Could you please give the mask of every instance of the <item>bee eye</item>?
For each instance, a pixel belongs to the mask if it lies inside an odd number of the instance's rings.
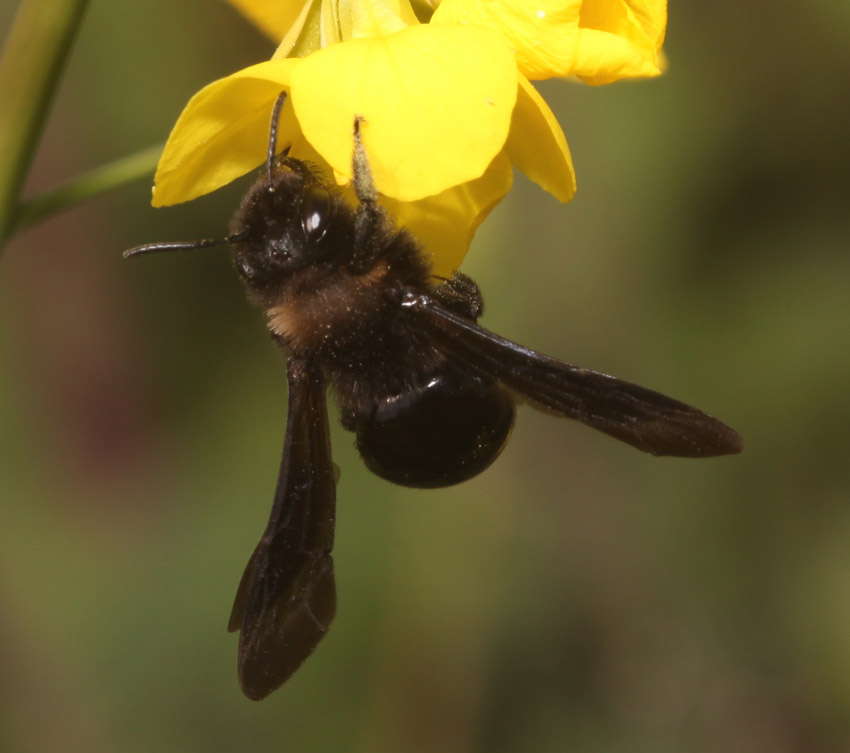
[[[319,241],[326,234],[330,210],[330,196],[327,190],[320,186],[311,186],[305,193],[302,205],[302,227],[307,238],[312,241]]]

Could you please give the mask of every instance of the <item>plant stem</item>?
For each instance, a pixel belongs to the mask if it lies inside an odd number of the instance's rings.
[[[63,67],[89,0],[22,0],[0,59],[0,189],[0,244],[8,237],[18,210],[20,193],[34,155]]]
[[[9,230],[10,236],[34,224],[40,220],[105,192],[153,174],[164,145],[159,144],[94,169],[58,187],[33,198],[21,205],[13,220]]]

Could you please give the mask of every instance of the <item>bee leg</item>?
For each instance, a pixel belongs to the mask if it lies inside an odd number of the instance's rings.
[[[388,221],[385,213],[378,202],[378,193],[375,187],[365,147],[362,140],[361,125],[364,119],[362,115],[356,115],[353,128],[354,148],[352,157],[353,187],[360,204],[356,212],[353,257],[356,266],[362,266],[365,270],[369,267],[371,260],[377,258],[381,252]]]
[[[451,277],[433,289],[432,293],[433,297],[450,310],[473,321],[477,321],[483,312],[484,305],[480,290],[475,282],[470,277],[456,270]]]
[[[378,196],[372,176],[368,158],[362,138],[361,125],[364,121],[363,115],[355,115],[353,131],[354,148],[352,160],[354,190],[362,206],[368,207],[377,204]]]

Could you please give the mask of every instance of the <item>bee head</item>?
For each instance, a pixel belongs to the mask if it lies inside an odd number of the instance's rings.
[[[350,248],[353,231],[352,212],[342,199],[331,193],[308,165],[291,157],[279,161],[271,176],[262,176],[249,191],[231,223],[232,236],[240,238],[235,244],[235,262],[238,272],[252,290],[260,292],[285,281],[291,274],[308,267],[319,267],[331,262],[339,263],[344,260],[335,258],[340,249]]]

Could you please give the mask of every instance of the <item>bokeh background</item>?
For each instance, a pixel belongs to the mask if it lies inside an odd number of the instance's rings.
[[[0,267],[0,751],[323,751],[440,753],[546,751],[818,753],[850,750],[850,4],[833,0],[779,7],[767,0],[672,1],[668,37],[669,73],[659,80],[595,88],[553,81],[541,87],[564,125],[577,165],[580,193],[564,207],[518,175],[516,188],[482,228],[464,266],[486,293],[485,325],[547,353],[653,387],[719,415],[742,432],[747,447],[740,457],[703,461],[653,459],[579,425],[521,410],[512,442],[494,468],[460,487],[427,492],[398,489],[365,472],[347,435],[334,428],[334,454],[341,471],[335,556],[340,607],[334,626],[315,654],[284,688],[259,705],[242,698],[235,677],[236,637],[224,631],[239,576],[268,516],[285,420],[285,369],[221,249],[125,262],[119,252],[138,243],[222,235],[247,181],[185,206],[155,211],[148,206],[149,185],[139,182],[51,220],[8,244]],[[202,84],[271,55],[272,46],[220,0],[114,3],[93,1],[70,61],[29,186],[31,193],[163,139],[184,103]],[[1,0],[0,31],[8,29],[16,2]]]

